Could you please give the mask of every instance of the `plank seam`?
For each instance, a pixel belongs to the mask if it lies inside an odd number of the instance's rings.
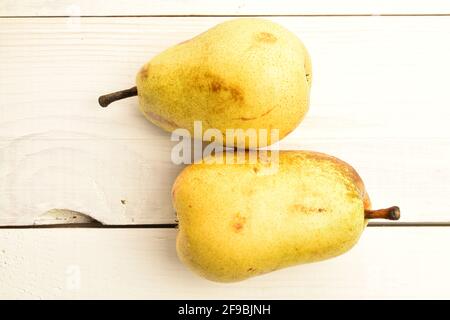
[[[103,225],[99,223],[91,223],[89,224],[66,224],[44,225],[32,225],[10,226],[0,226],[0,230],[5,229],[54,229],[73,228],[108,229],[177,229],[178,225],[177,223],[169,224],[147,224],[125,225]],[[450,227],[450,222],[405,222],[393,223],[373,222],[368,224],[368,227]]]
[[[2,19],[37,18],[35,19],[46,18],[44,19],[53,18],[72,18],[76,17],[83,18],[178,18],[189,18],[196,17],[200,18],[205,17],[245,17],[369,17],[373,16],[390,17],[429,17],[450,16],[450,13],[421,13],[419,14],[409,13],[403,14],[242,14],[230,15],[226,14],[222,15],[218,14],[208,14],[186,15],[87,15],[75,16],[65,15],[43,16],[0,16],[0,19]]]

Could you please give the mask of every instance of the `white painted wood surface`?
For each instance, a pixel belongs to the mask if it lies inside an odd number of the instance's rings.
[[[136,98],[116,103],[106,110],[99,107],[96,100],[99,94],[131,86],[138,68],[157,53],[172,45],[189,38],[226,19],[222,17],[187,18],[143,17],[137,18],[21,18],[0,20],[0,177],[0,224],[15,225],[31,224],[49,209],[67,209],[81,212],[107,224],[173,223],[175,218],[170,201],[170,187],[180,168],[170,162],[171,143],[168,135],[147,122],[138,112]],[[375,206],[399,205],[403,210],[402,221],[450,221],[446,201],[450,186],[450,130],[447,124],[450,115],[448,82],[450,46],[450,17],[277,17],[272,19],[284,25],[302,38],[312,55],[314,76],[310,112],[297,130],[280,143],[280,149],[311,149],[336,155],[352,164],[362,176]]]
[[[0,16],[113,16],[136,15],[223,15],[291,15],[370,14],[450,14],[450,2],[446,0],[397,0],[393,1],[387,0],[295,0],[280,0],[276,1],[258,0],[229,0],[220,2],[204,0],[131,0],[127,1],[113,0],[99,0],[95,1],[89,0],[49,0],[27,1],[4,0],[0,1]]]
[[[53,298],[88,298],[219,299],[278,299],[316,299],[415,298],[450,298],[450,280],[448,273],[450,258],[442,246],[450,241],[449,228],[413,228],[397,227],[383,228],[373,227],[367,229],[358,245],[346,254],[334,259],[318,263],[293,267],[234,284],[220,284],[207,281],[191,273],[177,259],[174,244],[176,231],[168,229],[106,229],[1,230],[0,235],[0,298],[30,298],[34,299]]]
[[[2,0],[0,4],[0,168],[0,225],[49,224],[64,222],[91,222],[89,216],[107,224],[170,223],[175,220],[169,196],[171,183],[181,168],[170,164],[170,144],[167,134],[147,123],[138,112],[135,99],[120,102],[104,111],[95,103],[99,94],[130,86],[139,67],[153,56],[171,45],[187,39],[228,18],[207,16],[250,15],[322,15],[318,17],[271,17],[300,35],[313,57],[314,78],[310,113],[302,125],[281,143],[281,147],[310,149],[331,153],[351,163],[362,175],[375,206],[398,204],[402,209],[402,222],[450,222],[447,198],[450,190],[450,130],[448,126],[450,95],[448,84],[450,44],[450,2],[443,0],[421,1],[356,0],[281,1],[229,0],[218,5],[216,1],[192,0],[149,1],[139,0],[122,1],[54,0],[22,1]],[[304,298],[450,298],[450,259],[446,247],[449,240],[449,227],[369,227],[356,247],[347,254],[328,261],[286,269],[236,284],[217,284],[202,279],[191,273],[178,261],[175,251],[175,229],[0,229],[0,298],[179,298],[184,299],[245,298],[249,299]],[[380,17],[376,15],[406,15],[438,14],[443,16]],[[78,210],[88,216],[73,215],[69,210],[44,212],[55,208]],[[326,15],[375,15],[368,17],[331,17]],[[114,18],[81,18],[76,16],[123,16]],[[47,16],[72,16],[68,18],[44,18]],[[206,17],[171,17],[197,15]]]

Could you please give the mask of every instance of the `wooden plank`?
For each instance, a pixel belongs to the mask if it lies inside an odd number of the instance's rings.
[[[170,160],[171,143],[167,134],[149,124],[138,112],[136,99],[124,100],[105,110],[97,106],[97,95],[133,85],[136,72],[144,62],[165,48],[196,35],[226,18],[81,18],[1,19],[0,27],[0,224],[13,225],[33,224],[43,219],[38,217],[50,209],[67,209],[83,213],[106,224],[174,223],[175,218],[170,199],[171,184],[182,167],[173,165]],[[375,206],[401,205],[403,211],[402,221],[450,221],[445,199],[450,191],[450,130],[446,122],[450,115],[448,82],[450,47],[450,23],[449,17],[326,17],[280,17],[272,19],[283,24],[302,38],[312,55],[314,76],[310,111],[303,124],[280,144],[280,148],[309,149],[331,153],[353,164],[364,179]]]
[[[0,12],[1,16],[98,16],[151,15],[220,15],[224,16],[235,15],[307,15],[360,14],[446,14],[450,13],[450,5],[448,1],[442,0],[415,0],[411,1],[403,0],[390,1],[386,0],[342,0],[338,1],[330,0],[318,0],[314,1],[300,0],[259,1],[255,0],[230,0],[219,4],[213,1],[201,0],[171,0],[167,1],[159,0],[148,1],[144,0],[132,0],[124,2],[116,0],[112,1],[70,0],[48,1],[41,0],[30,2],[25,6],[20,2],[9,0],[3,0],[0,4]]]
[[[357,246],[348,253],[337,258],[318,263],[293,267],[234,284],[220,284],[207,281],[188,271],[177,259],[175,249],[176,230],[170,229],[66,229],[0,230],[0,298],[30,298],[34,299],[51,298],[72,298],[221,299],[312,299],[419,298],[433,299],[450,297],[449,255],[442,252],[443,248],[435,244],[449,243],[450,239],[448,228],[407,228],[401,227],[383,228],[368,228]]]

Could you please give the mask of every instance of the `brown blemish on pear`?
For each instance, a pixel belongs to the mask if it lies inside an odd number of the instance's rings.
[[[232,221],[232,228],[235,233],[237,233],[241,232],[245,225],[247,220],[244,216],[243,218],[239,213],[237,214],[236,214]]]
[[[257,34],[256,35],[255,37],[258,42],[262,42],[271,44],[276,42],[277,41],[277,37],[271,33],[267,32],[261,32]]]
[[[238,102],[244,101],[244,95],[241,88],[239,86],[227,83],[223,78],[213,73],[209,72],[204,72],[204,78],[209,85],[210,92],[217,94],[228,93],[228,97],[232,100]],[[200,83],[196,85],[200,89],[204,89],[204,86]]]
[[[255,120],[267,115],[275,109],[275,107],[273,107],[262,114],[254,117],[247,117],[233,118],[233,120],[237,120],[248,121]]]
[[[143,66],[139,72],[140,76],[143,80],[147,79],[148,75],[148,64],[144,66]]]
[[[294,213],[299,213],[310,214],[327,212],[327,209],[323,208],[308,207],[301,204],[294,204],[289,207],[289,212]]]
[[[213,80],[211,84],[211,88],[213,92],[217,92],[221,90],[222,89],[222,85],[221,83],[214,80]]]
[[[229,87],[228,89],[230,92],[231,96],[234,101],[242,101],[244,100],[244,96],[240,88],[238,87]]]

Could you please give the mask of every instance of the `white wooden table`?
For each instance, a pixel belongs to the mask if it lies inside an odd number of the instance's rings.
[[[141,0],[97,2],[87,0],[33,1],[1,0],[0,5],[0,298],[406,298],[450,298],[450,258],[447,247],[450,240],[450,77],[450,1],[331,1],[280,1],[232,0],[219,4],[215,1],[145,1]],[[281,148],[315,150],[332,154],[350,162],[362,176],[375,207],[398,205],[402,208],[402,221],[391,224],[374,224],[368,227],[358,245],[347,254],[329,261],[290,268],[235,284],[217,284],[199,278],[191,273],[178,261],[175,251],[175,216],[170,203],[170,188],[181,167],[171,164],[169,135],[148,123],[139,113],[136,99],[124,100],[105,110],[97,106],[97,95],[131,86],[138,68],[153,56],[171,45],[187,39],[222,21],[241,15],[266,16],[294,31],[304,42],[312,55],[314,76],[309,114],[299,128],[280,143]],[[37,228],[36,225],[81,222],[89,227],[93,219],[103,223],[93,228]]]

